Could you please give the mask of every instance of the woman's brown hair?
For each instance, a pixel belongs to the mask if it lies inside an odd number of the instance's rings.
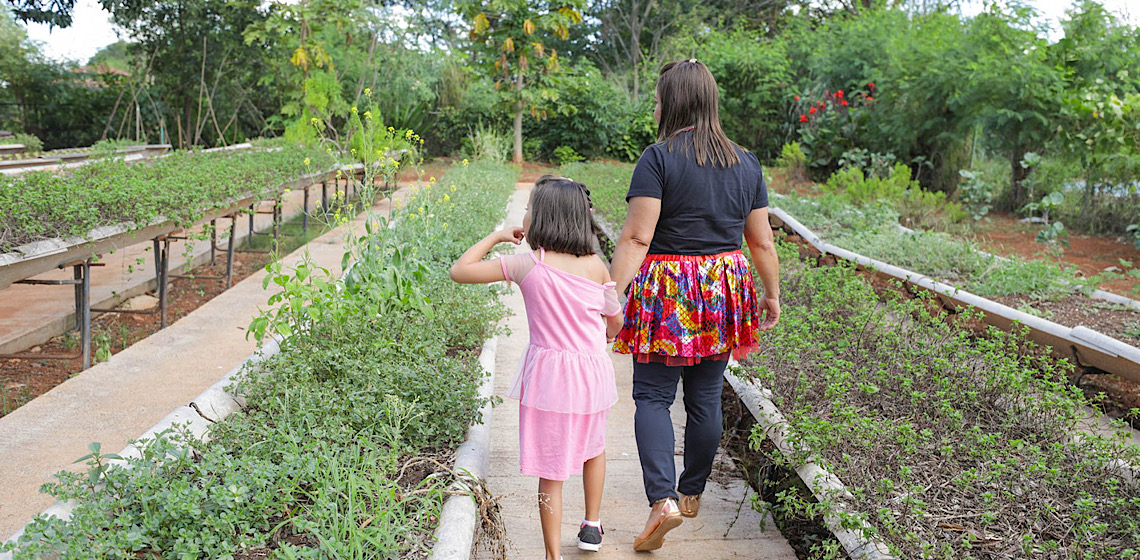
[[[682,140],[685,153],[694,155],[698,165],[703,166],[707,163],[724,168],[732,167],[740,162],[737,145],[727,138],[723,131],[719,116],[718,88],[714,77],[705,65],[693,59],[666,63],[661,69],[656,89],[661,111],[657,133],[658,141],[668,141],[668,149],[672,151],[674,142],[687,128],[692,127],[692,134]]]
[[[545,174],[536,181],[530,199],[531,222],[526,237],[533,250],[542,247],[549,251],[572,254],[576,256],[592,255],[596,252],[596,235],[599,229],[593,219],[590,192],[586,186],[571,179]]]

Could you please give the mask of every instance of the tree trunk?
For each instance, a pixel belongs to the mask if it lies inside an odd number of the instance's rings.
[[[513,157],[512,161],[517,164],[523,164],[522,141],[522,130],[523,104],[521,100],[517,104],[516,112],[514,116],[513,131]]]
[[[1017,148],[1010,153],[1011,177],[1009,203],[1010,205],[1009,210],[1016,211],[1024,206],[1028,201],[1028,193],[1024,183],[1029,174],[1029,170],[1021,165],[1021,163],[1027,153],[1025,149]]]
[[[523,76],[521,71],[519,71],[516,80],[516,92],[520,97],[517,102],[513,125],[514,140],[513,157],[512,161],[517,164],[523,164],[522,141],[523,100],[521,98],[521,93],[523,86]]]

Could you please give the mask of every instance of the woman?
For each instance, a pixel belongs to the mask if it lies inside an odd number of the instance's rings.
[[[774,328],[779,318],[778,260],[768,219],[766,186],[758,159],[725,137],[718,115],[718,91],[714,77],[702,63],[692,60],[667,63],[659,74],[654,115],[658,123],[658,142],[647,148],[638,161],[627,196],[628,216],[614,253],[612,276],[620,293],[630,287],[624,322],[613,348],[634,357],[633,394],[636,406],[635,431],[650,514],[644,532],[634,541],[636,551],[660,549],[666,532],[682,524],[682,517],[695,517],[722,433],[721,398],[724,371],[730,358],[740,358],[755,349],[757,332]],[[679,381],[683,381],[686,415],[684,471],[678,481],[675,476],[673,427],[669,412]],[[743,236],[764,288],[764,297],[757,299],[748,261],[740,251]]]

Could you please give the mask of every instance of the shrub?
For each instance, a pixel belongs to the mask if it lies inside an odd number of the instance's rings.
[[[571,146],[560,146],[554,150],[555,163],[562,165],[582,161],[583,159]]]
[[[493,163],[504,163],[510,159],[511,145],[510,140],[506,134],[485,126],[479,123],[463,141],[463,153],[475,161],[485,161]]]
[[[12,137],[0,139],[0,144],[21,144],[25,146],[25,153],[30,154],[38,153],[43,151],[43,143],[39,138],[32,134],[20,133],[15,133]]]
[[[781,148],[780,155],[776,162],[777,167],[785,169],[788,173],[789,179],[802,182],[807,180],[806,170],[807,166],[807,158],[798,141],[784,144]]]
[[[981,171],[960,170],[959,173],[963,180],[958,186],[957,195],[966,212],[976,221],[982,219],[989,211],[992,205],[994,193],[992,185],[985,180]]]
[[[892,204],[898,209],[901,222],[909,227],[928,228],[945,227],[950,222],[957,222],[965,217],[959,204],[947,202],[945,193],[923,191],[916,181],[912,181],[910,168],[901,163],[895,165],[886,177],[867,177],[862,170],[854,167],[842,169],[831,176],[825,185],[825,191],[842,196],[854,204],[887,203]]]

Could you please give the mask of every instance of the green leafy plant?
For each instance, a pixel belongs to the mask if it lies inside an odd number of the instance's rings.
[[[554,150],[554,157],[557,163],[560,165],[582,161],[583,159],[572,147],[566,146],[560,146]]]
[[[1030,557],[1042,552],[1099,559],[1136,558],[1135,539],[1140,502],[1135,486],[1115,465],[1140,462],[1140,451],[1116,435],[1092,435],[1081,431],[1088,400],[1066,380],[1072,366],[1046,357],[1020,334],[989,330],[981,336],[930,310],[922,299],[904,298],[889,290],[880,294],[850,266],[814,267],[798,259],[790,248],[781,248],[784,311],[779,327],[762,338],[760,351],[739,372],[766,387],[787,421],[793,452],[772,457],[779,467],[793,469],[808,460],[825,467],[847,486],[848,493],[823,494],[818,502],[782,498],[781,506],[802,519],[842,508],[845,527],[866,521],[894,555],[904,558],[1003,558],[1010,554]],[[977,539],[962,535],[986,535],[1001,546],[979,548]],[[768,434],[756,427],[751,438],[756,449]],[[953,522],[931,525],[928,519],[953,515]],[[1081,534],[1098,534],[1094,541]]]
[[[776,162],[777,167],[787,170],[792,180],[801,181],[807,181],[807,157],[798,142],[785,143],[781,148],[780,155]]]
[[[966,212],[976,221],[983,219],[992,207],[994,192],[991,184],[984,180],[982,172],[977,170],[967,170],[958,171],[963,180],[958,186],[957,195]]]

